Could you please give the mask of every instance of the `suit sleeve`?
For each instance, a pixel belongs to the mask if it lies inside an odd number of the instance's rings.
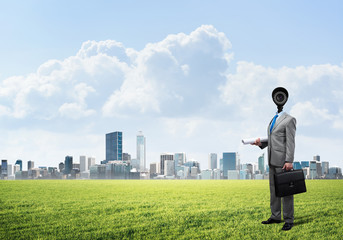
[[[262,149],[263,149],[268,146],[268,142],[263,142],[260,144],[263,144],[259,147]]]
[[[286,126],[286,157],[285,162],[293,163],[294,159],[295,146],[295,142],[296,124],[296,119],[294,118],[292,118]]]

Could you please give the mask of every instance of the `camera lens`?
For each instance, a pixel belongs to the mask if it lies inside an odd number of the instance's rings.
[[[276,96],[276,100],[279,102],[283,102],[285,97],[284,96],[283,94],[279,94]]]

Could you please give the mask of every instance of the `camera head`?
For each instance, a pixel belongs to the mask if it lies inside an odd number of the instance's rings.
[[[283,105],[284,106],[288,99],[288,92],[285,88],[281,87],[277,87],[279,88],[275,88],[272,93],[272,98],[274,102],[277,106],[279,114],[283,109]]]

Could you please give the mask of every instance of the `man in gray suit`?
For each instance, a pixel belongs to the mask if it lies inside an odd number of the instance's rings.
[[[286,102],[288,98],[288,93],[286,89],[280,87],[273,90],[272,97],[274,102],[278,108],[278,112],[271,121],[268,127],[268,142],[261,142],[258,137],[253,145],[257,145],[262,149],[268,146],[269,181],[270,185],[270,200],[271,216],[267,221],[263,221],[262,224],[281,223],[281,198],[275,196],[274,174],[286,170],[291,170],[293,167],[295,144],[296,119],[283,111],[283,106]],[[294,215],[294,206],[293,195],[282,198],[283,206],[283,216],[285,223],[282,230],[289,230],[293,227]]]

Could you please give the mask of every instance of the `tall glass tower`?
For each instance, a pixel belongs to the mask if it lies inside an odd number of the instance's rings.
[[[217,169],[217,154],[215,153],[210,153],[208,157],[208,168],[211,169]]]
[[[264,174],[264,152],[258,159],[258,169],[260,170],[261,174]]]
[[[146,139],[141,131],[137,133],[137,160],[139,161],[140,165],[140,171],[142,172],[146,170]]]
[[[19,165],[20,167],[20,171],[24,171],[22,169],[22,160],[18,159],[17,161],[16,159],[15,165]]]
[[[71,156],[66,156],[65,158],[64,173],[66,174],[70,174],[73,166],[73,157]]]
[[[122,149],[123,145],[122,140],[122,132],[113,132],[111,133],[107,133],[106,136],[106,162],[111,161],[119,160],[122,161]]]
[[[225,152],[223,153],[223,157],[220,161],[220,170],[222,171],[224,179],[227,179],[228,175],[228,170],[236,170],[237,156],[239,155],[235,152]]]

